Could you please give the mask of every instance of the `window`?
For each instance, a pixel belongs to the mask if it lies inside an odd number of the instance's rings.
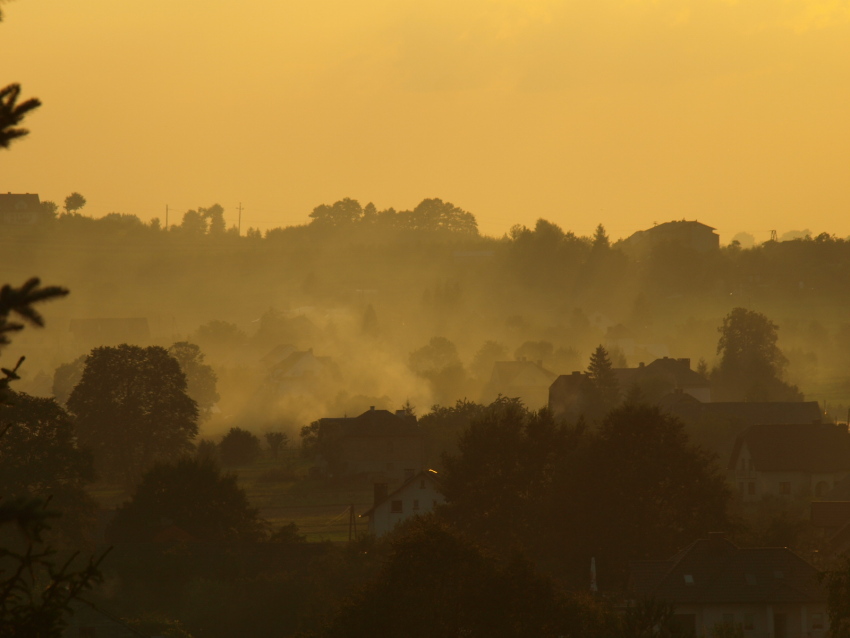
[[[755,495],[756,491],[755,486],[755,482],[749,482],[748,485],[748,495],[751,495],[749,496]]]
[[[684,577],[684,581],[686,585],[694,585],[694,580],[693,575],[689,574],[685,574]]]
[[[744,614],[744,630],[755,630],[754,618],[754,614]]]
[[[415,511],[418,511],[419,509],[419,500],[413,500],[413,507],[411,508]]]
[[[393,500],[391,503],[391,513],[403,513],[403,500]]]
[[[822,613],[813,613],[811,617],[811,629],[816,630],[822,630],[824,627],[824,617]]]
[[[779,485],[780,494],[785,495],[791,495],[791,482],[780,482]]]
[[[739,482],[739,490],[742,495],[745,494],[745,483],[743,482]]]

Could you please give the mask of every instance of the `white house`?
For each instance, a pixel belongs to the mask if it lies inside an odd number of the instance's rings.
[[[737,487],[741,501],[745,503],[759,501],[766,495],[807,500],[824,497],[835,485],[850,474],[850,434],[844,425],[824,423],[756,425],[747,429],[737,440],[728,466],[729,478]]]
[[[436,471],[428,469],[420,472],[407,479],[400,487],[391,493],[387,492],[387,487],[385,483],[375,485],[375,502],[372,508],[360,515],[369,518],[369,531],[378,538],[391,531],[400,522],[420,514],[425,514],[431,511],[439,504],[443,504],[445,500],[439,489]]]

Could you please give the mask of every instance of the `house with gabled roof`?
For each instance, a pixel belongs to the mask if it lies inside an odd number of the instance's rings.
[[[617,244],[623,251],[639,259],[647,258],[656,247],[665,244],[675,244],[697,252],[709,252],[719,249],[719,237],[714,228],[700,222],[682,219],[662,223],[645,230],[638,231]]]
[[[35,224],[43,220],[47,217],[37,194],[23,194],[7,193],[5,194],[0,194],[0,225],[30,225]]]
[[[440,490],[436,470],[429,469],[421,471],[408,479],[396,490],[389,492],[385,483],[375,484],[375,502],[371,508],[359,516],[369,518],[369,531],[378,538],[389,532],[399,523],[412,517],[430,512],[445,500]]]
[[[331,474],[337,477],[359,477],[392,484],[399,484],[422,469],[424,465],[424,437],[415,417],[402,411],[393,412],[371,408],[357,417],[323,418],[318,421],[319,447]]]
[[[845,425],[826,423],[809,423],[805,424],[789,424],[755,425],[746,429],[737,439],[727,468],[730,480],[737,486],[742,502],[746,503],[761,500],[766,494],[789,499],[793,497],[808,499],[823,496],[842,480],[850,474],[850,433]]]
[[[311,348],[305,351],[292,350],[278,361],[270,366],[267,381],[270,387],[275,391],[281,394],[308,394],[315,390],[315,385],[323,381],[338,380],[340,375],[337,367],[329,356],[316,356]]]
[[[680,391],[693,397],[702,403],[709,403],[711,399],[711,391],[710,382],[701,374],[691,368],[691,360],[687,358],[672,358],[667,356],[656,359],[648,364],[641,363],[635,368],[614,368],[613,371],[617,378],[622,394],[627,394],[632,387],[638,386],[648,400],[654,403],[664,396],[676,391]]]
[[[828,632],[827,596],[815,567],[788,549],[775,547],[741,548],[718,533],[698,540],[666,560],[636,561],[631,564],[629,589],[632,599],[653,599],[674,604],[675,620],[683,636],[710,636],[717,625],[740,625],[746,638],[823,638]]]

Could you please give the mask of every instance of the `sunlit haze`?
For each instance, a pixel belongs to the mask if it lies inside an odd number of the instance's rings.
[[[21,82],[25,96],[38,96],[45,105],[26,120],[31,136],[0,157],[0,192],[33,192],[58,203],[75,190],[87,197],[86,216],[118,212],[163,218],[168,204],[176,222],[185,210],[220,202],[232,224],[240,201],[244,209],[242,230],[305,223],[313,207],[348,197],[401,211],[428,197],[441,197],[475,214],[483,233],[500,236],[516,223],[531,225],[540,216],[585,235],[601,221],[614,239],[667,219],[695,219],[717,227],[724,243],[741,230],[765,241],[771,229],[850,234],[850,3],[845,0],[727,0],[463,1],[318,0],[311,2],[157,0],[137,4],[107,0],[22,0],[5,5],[0,34],[2,82]]]

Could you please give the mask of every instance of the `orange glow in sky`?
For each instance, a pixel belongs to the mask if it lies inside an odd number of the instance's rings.
[[[25,96],[38,96],[45,105],[26,120],[32,135],[0,154],[0,191],[33,192],[60,203],[73,190],[88,198],[85,214],[133,213],[146,220],[172,212],[172,224],[187,209],[219,202],[232,224],[240,200],[245,208],[242,229],[303,223],[314,206],[346,197],[404,210],[427,197],[440,197],[476,214],[483,232],[499,236],[515,223],[532,225],[539,216],[586,235],[601,221],[615,238],[669,219],[697,219],[718,228],[724,242],[741,230],[766,240],[770,230],[808,229],[850,236],[850,0],[314,0],[307,2],[260,0],[150,0],[141,4],[107,0],[19,0],[5,4],[0,33],[0,83],[21,82]]]

